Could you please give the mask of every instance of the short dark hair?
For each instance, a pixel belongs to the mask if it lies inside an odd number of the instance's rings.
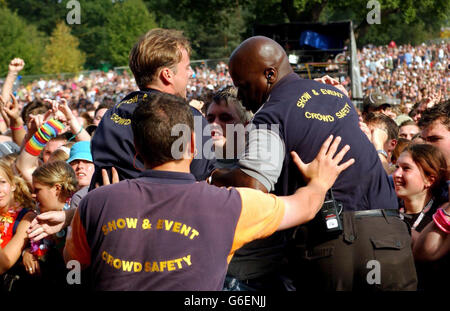
[[[192,111],[190,107],[184,99],[170,94],[156,92],[150,94],[139,103],[133,113],[132,118],[132,127],[136,149],[145,162],[150,168],[172,161],[177,160],[172,153],[172,147],[178,139],[183,139],[181,148],[184,148],[190,141],[190,137],[183,136],[183,132],[179,131],[177,135],[172,135],[172,129],[177,125],[186,125],[192,134],[194,127],[194,123]]]
[[[387,131],[389,140],[396,139],[398,139],[398,136],[399,128],[395,121],[393,120],[389,117],[385,115],[380,113],[380,114],[369,113],[366,118],[365,121],[366,123],[379,124],[383,124],[385,127]]]
[[[51,104],[37,99],[35,99],[27,104],[23,109],[21,113],[22,120],[23,120],[26,125],[27,122],[30,114],[34,114],[34,115],[47,113],[46,112],[51,109]]]
[[[68,131],[54,137],[49,140],[52,141],[68,141],[72,138],[73,134],[69,131]]]
[[[431,125],[434,121],[439,119],[443,125],[445,125],[450,132],[450,100],[447,100],[436,105],[426,110],[422,113],[421,117],[418,122],[419,128],[423,129]]]
[[[249,122],[252,117],[252,113],[246,110],[238,98],[238,89],[232,86],[228,86],[214,94],[213,100],[216,104],[220,105],[222,100],[224,101],[226,106],[231,105],[235,107],[235,110],[242,124]],[[209,103],[206,112],[211,104]]]
[[[94,114],[94,118],[95,116],[100,109],[108,109],[112,107],[113,105],[112,103],[105,101],[103,101],[103,102],[99,104],[97,108],[95,109]]]

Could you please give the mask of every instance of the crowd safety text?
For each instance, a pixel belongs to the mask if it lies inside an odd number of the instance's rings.
[[[327,114],[325,115],[320,113],[308,111],[304,111],[304,116],[308,119],[313,119],[324,122],[333,122],[337,119],[342,119],[350,113],[351,109],[350,105],[346,102],[345,105],[341,108],[333,115]],[[342,99],[344,95],[336,91],[327,89],[320,88],[319,90],[312,89],[301,94],[297,102],[297,107],[303,109],[308,102],[315,96],[321,96],[325,95],[338,97]]]
[[[158,261],[148,261],[142,262],[126,260],[114,257],[109,252],[103,251],[101,256],[103,261],[107,264],[114,268],[118,270],[122,270],[125,272],[160,272],[180,270],[184,268],[192,265],[191,260],[191,254],[178,258],[168,260]]]
[[[128,229],[156,230],[167,231],[182,235],[192,240],[199,236],[199,231],[191,226],[178,222],[172,220],[164,219],[158,219],[153,224],[150,219],[141,219],[141,221],[137,218],[120,218],[113,220],[109,221],[104,225],[102,227],[103,234],[106,236],[112,232]]]

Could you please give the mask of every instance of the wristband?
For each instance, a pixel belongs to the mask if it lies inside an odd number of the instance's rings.
[[[378,152],[377,153],[381,154],[386,158],[388,158],[388,156],[386,152],[387,151],[385,151],[381,149],[376,151]]]
[[[82,132],[83,128],[83,126],[82,125],[80,129],[76,134],[72,134],[74,135],[67,141],[71,141],[72,140]]]
[[[450,233],[450,221],[446,219],[446,217],[443,212],[442,208],[439,208],[435,214],[433,216],[433,220],[435,224],[439,229],[448,234]]]
[[[34,156],[38,156],[46,144],[49,140],[55,137],[64,129],[64,125],[59,121],[54,119],[51,119],[40,127],[30,140],[26,143],[25,148],[26,152]]]
[[[16,127],[18,128],[10,126],[10,128],[12,131],[19,130],[23,129],[24,128],[23,124],[22,126]]]

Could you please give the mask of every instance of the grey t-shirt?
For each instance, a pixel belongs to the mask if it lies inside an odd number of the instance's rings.
[[[88,192],[89,186],[85,186],[76,192],[72,197],[70,203],[70,209],[77,208],[81,200]]]

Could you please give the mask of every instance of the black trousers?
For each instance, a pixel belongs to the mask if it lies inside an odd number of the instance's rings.
[[[402,290],[413,291],[417,289],[417,278],[411,246],[411,238],[407,225],[397,216],[387,216],[383,211],[382,216],[358,217],[352,212],[344,212],[341,216],[343,223],[343,232],[338,235],[332,236],[321,232],[313,222],[298,228],[294,235],[294,239],[290,249],[290,269],[293,273],[294,284],[298,291],[324,290],[329,291],[398,291]]]

